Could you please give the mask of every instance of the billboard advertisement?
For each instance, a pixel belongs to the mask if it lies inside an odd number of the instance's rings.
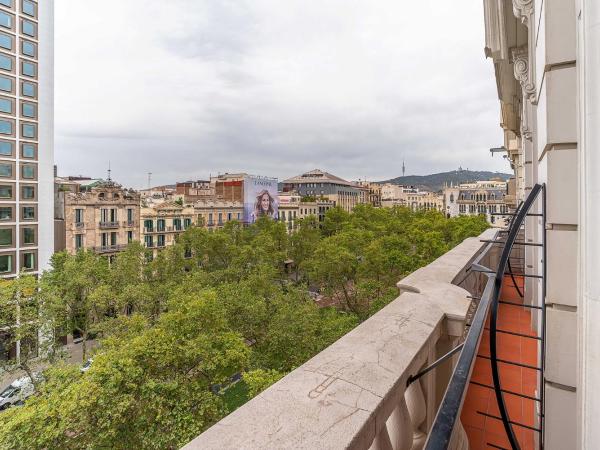
[[[244,180],[244,223],[251,224],[261,217],[269,217],[275,220],[278,220],[278,208],[279,204],[278,189],[278,179],[272,178],[253,176],[247,176]]]

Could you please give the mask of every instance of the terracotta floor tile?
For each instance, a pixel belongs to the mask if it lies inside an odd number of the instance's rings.
[[[477,414],[477,409],[500,417],[494,390],[471,384],[463,407],[462,418],[472,449],[489,448],[488,443],[510,448],[501,420],[495,419]],[[514,362],[535,366],[539,364],[539,344],[537,340],[507,334],[498,333],[497,340],[499,358]],[[499,366],[501,386],[506,389],[532,396],[537,396],[538,371],[500,362]],[[535,336],[536,332],[531,327],[531,310],[520,306],[500,304],[497,323],[498,329]],[[511,420],[531,426],[535,425],[536,402],[514,395],[504,393],[504,400]],[[477,358],[472,376],[474,381],[492,385],[491,364],[488,359]],[[535,442],[535,431],[513,425],[516,435],[523,450],[533,450]],[[516,303],[522,303],[522,299],[515,288],[510,286],[513,281],[506,277],[501,295],[504,300]],[[479,350],[479,355],[489,356],[489,331],[484,331]],[[517,285],[523,286],[523,277],[517,277]],[[485,325],[489,329],[489,317]],[[481,409],[486,405],[487,409]]]
[[[486,445],[483,440],[484,440],[484,431],[480,429],[474,428],[463,423],[463,426],[469,440],[469,450],[481,450],[486,449]]]

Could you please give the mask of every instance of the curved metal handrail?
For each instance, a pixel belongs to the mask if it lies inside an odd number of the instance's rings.
[[[500,381],[497,354],[497,324],[499,305],[499,300],[502,289],[503,280],[508,263],[508,260],[519,231],[527,215],[533,204],[542,190],[542,185],[536,184],[516,215],[511,227],[508,233],[495,276],[491,300],[490,335],[490,352],[492,375],[495,393],[501,418],[511,446],[515,450],[520,450],[520,447],[509,419]]]

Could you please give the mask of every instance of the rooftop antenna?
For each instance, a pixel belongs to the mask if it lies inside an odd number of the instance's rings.
[[[150,172],[148,172],[148,189],[151,189],[151,187],[152,173]]]
[[[405,162],[403,158],[402,171],[402,176],[405,177],[406,169]]]
[[[109,159],[108,166],[108,180],[109,182],[112,181],[111,176],[111,164]]]

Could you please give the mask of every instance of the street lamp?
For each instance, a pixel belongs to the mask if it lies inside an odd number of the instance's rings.
[[[492,158],[494,154],[495,153],[507,152],[507,150],[503,145],[502,147],[492,148],[490,148],[490,151]]]

